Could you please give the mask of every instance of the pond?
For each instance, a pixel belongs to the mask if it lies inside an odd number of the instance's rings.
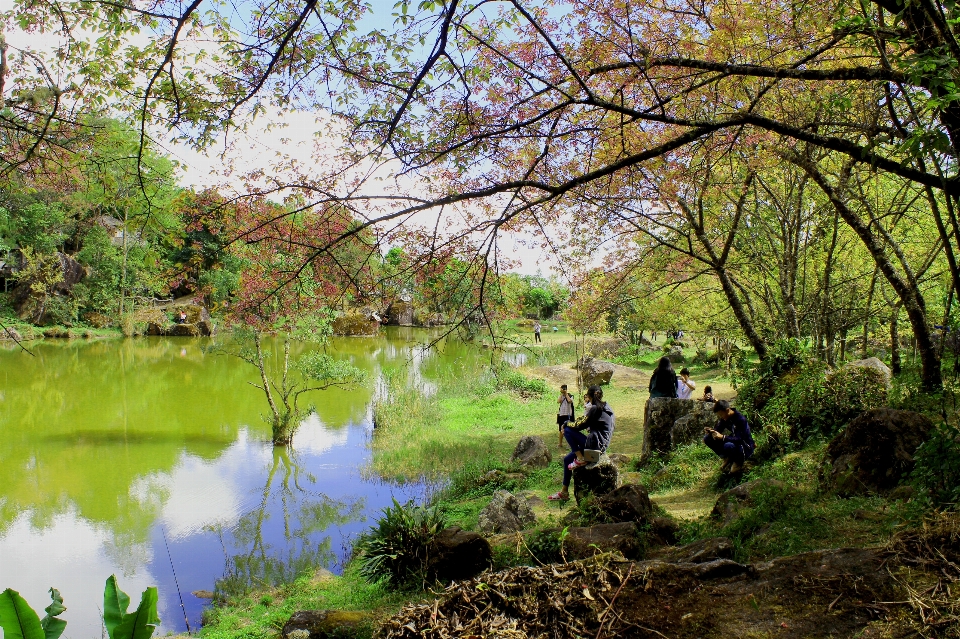
[[[269,441],[270,429],[261,416],[268,410],[262,393],[247,383],[256,379],[254,368],[238,359],[204,350],[204,341],[182,337],[31,343],[32,357],[9,347],[0,351],[0,589],[13,587],[38,611],[49,603],[48,587],[60,589],[67,607],[67,639],[100,637],[103,581],[113,573],[135,604],[144,588],[156,584],[160,594],[158,635],[198,628],[206,600],[190,593],[202,590],[236,590],[252,584],[276,583],[317,565],[339,573],[355,539],[391,499],[425,501],[438,486],[422,481],[400,485],[384,482],[368,472],[373,399],[385,370],[406,367],[410,382],[426,387],[447,368],[478,357],[472,347],[450,343],[437,350],[419,347],[432,336],[424,330],[389,327],[376,337],[333,339],[327,349],[371,373],[369,383],[357,389],[320,391],[309,398],[317,410],[305,419],[290,448],[275,448]]]

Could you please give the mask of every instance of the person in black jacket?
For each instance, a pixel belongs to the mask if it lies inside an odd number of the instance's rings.
[[[588,388],[587,397],[591,406],[582,418],[573,423],[567,422],[564,428],[564,434],[572,450],[563,460],[564,470],[562,489],[548,498],[554,501],[565,501],[570,498],[568,491],[573,469],[588,463],[584,458],[583,450],[605,451],[609,445],[615,425],[614,413],[608,403],[603,401],[603,391],[599,386],[595,385]],[[581,431],[588,428],[588,432],[585,436]]]
[[[715,403],[713,410],[719,421],[715,430],[706,427],[703,441],[712,450],[724,459],[721,470],[729,469],[731,473],[741,472],[745,459],[751,457],[755,449],[755,444],[748,421],[743,415],[731,407],[726,400],[720,400]],[[731,434],[725,435],[721,434],[729,428]]]
[[[649,384],[650,397],[668,397],[677,398],[677,376],[668,357],[664,356],[660,360],[657,368],[652,375]]]

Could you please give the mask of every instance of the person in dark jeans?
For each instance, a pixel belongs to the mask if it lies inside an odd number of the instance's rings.
[[[564,429],[564,435],[571,448],[571,452],[563,460],[564,467],[563,484],[562,489],[547,499],[554,501],[565,501],[569,499],[569,488],[573,470],[588,463],[584,458],[583,450],[594,450],[605,451],[609,445],[615,425],[614,414],[609,404],[603,401],[603,391],[598,385],[589,387],[587,394],[591,407],[581,419],[574,423],[568,422]],[[588,428],[588,432],[585,436],[581,431]]]
[[[743,415],[731,407],[726,400],[720,400],[715,403],[713,410],[718,419],[717,429],[706,428],[703,440],[708,447],[724,459],[721,470],[736,473],[740,472],[746,459],[752,456],[755,449],[755,444],[748,421]],[[723,431],[730,429],[730,434],[724,436]]]
[[[666,397],[677,398],[677,376],[668,357],[665,356],[660,359],[657,367],[651,377],[649,385],[650,397]]]

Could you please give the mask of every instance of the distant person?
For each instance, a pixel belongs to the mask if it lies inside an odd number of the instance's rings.
[[[677,382],[677,397],[681,399],[690,399],[696,387],[695,382],[690,377],[690,372],[688,368],[685,367],[681,369]]]
[[[180,310],[175,321],[176,321],[177,324],[183,324],[187,323],[187,315],[184,310]]]
[[[715,403],[713,411],[719,420],[716,429],[705,428],[703,441],[712,450],[724,460],[721,466],[721,471],[729,470],[733,474],[741,471],[745,460],[752,456],[755,449],[755,444],[748,421],[743,415],[731,407],[727,400],[720,400]],[[723,431],[730,429],[730,434],[722,435]]]
[[[565,425],[564,434],[571,448],[571,452],[563,459],[564,471],[562,489],[547,499],[554,501],[565,501],[569,499],[569,487],[572,476],[572,472],[575,468],[589,464],[583,451],[595,451],[604,452],[609,445],[615,426],[614,414],[609,404],[603,401],[603,391],[598,385],[590,386],[587,392],[590,408],[580,420]],[[582,433],[582,429],[588,429],[587,436]]]
[[[559,437],[558,446],[562,448],[564,441],[564,428],[567,423],[575,420],[574,400],[567,390],[567,384],[560,385],[560,395],[558,399],[559,409],[558,407],[557,421],[559,432]]]
[[[677,398],[677,376],[668,357],[665,356],[660,358],[658,365],[651,377],[649,385],[650,397],[666,397]]]
[[[541,324],[537,321],[534,326],[535,343],[541,343]]]
[[[700,399],[700,401],[705,402],[714,402],[716,401],[713,394],[711,385],[708,385],[704,387],[703,395]]]

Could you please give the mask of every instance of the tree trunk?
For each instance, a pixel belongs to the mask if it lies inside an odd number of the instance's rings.
[[[813,164],[808,159],[795,157],[790,160],[798,163],[822,189],[846,224],[856,233],[873,257],[878,268],[890,284],[902,303],[912,327],[921,361],[921,375],[923,388],[929,392],[942,388],[941,364],[927,321],[921,293],[908,283],[889,258],[884,247],[867,225],[846,204],[837,192]]]
[[[893,308],[891,312],[890,325],[891,349],[891,370],[894,375],[899,375],[902,369],[900,351],[900,344],[898,326],[898,317],[900,309],[900,305],[898,302]]]

